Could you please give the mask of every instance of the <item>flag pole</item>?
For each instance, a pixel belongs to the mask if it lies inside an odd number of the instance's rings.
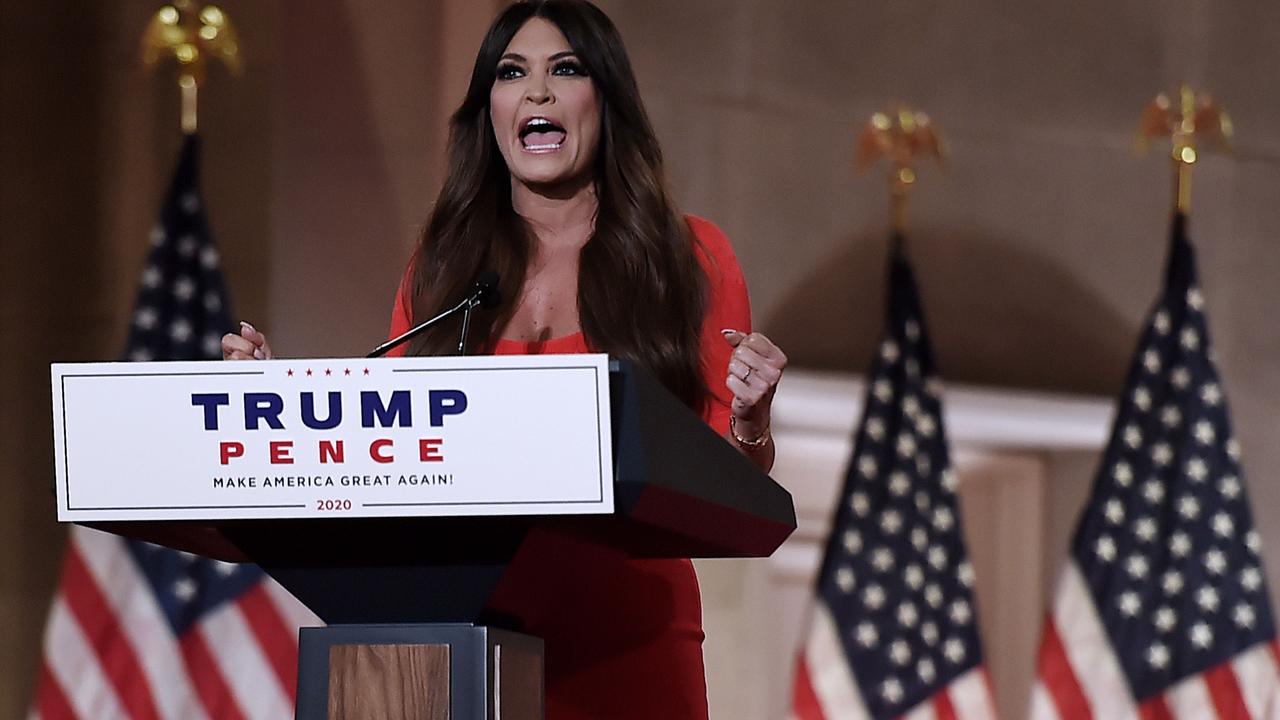
[[[1204,718],[1273,717],[1280,686],[1275,650],[1277,633],[1263,570],[1262,544],[1247,497],[1240,454],[1209,334],[1209,321],[1185,222],[1190,206],[1190,173],[1198,156],[1197,140],[1212,140],[1224,147],[1232,129],[1226,113],[1209,98],[1182,87],[1176,104],[1161,94],[1144,109],[1138,137],[1140,150],[1151,138],[1171,138],[1175,195],[1165,279],[1140,333],[1089,498],[1079,518],[1042,633],[1037,684],[1032,692],[1030,720],[1073,718],[1103,706],[1107,717],[1167,716],[1191,697],[1202,703],[1191,715]]]
[[[925,153],[943,159],[941,142],[925,114],[901,107],[895,113],[875,113],[858,140],[857,164],[863,168],[882,155],[889,159],[892,233],[883,334],[871,361],[863,407],[844,483],[838,496],[815,586],[810,620],[792,674],[792,718],[955,716],[959,706],[967,718],[996,718],[977,621],[973,568],[964,545],[962,521],[943,418],[942,397],[915,275],[902,247],[908,196],[916,181],[916,160]]]
[[[198,129],[198,101],[199,87],[205,79],[207,57],[221,59],[235,76],[241,72],[240,51],[236,31],[226,14],[216,4],[200,5],[192,0],[176,0],[161,7],[153,16],[142,37],[142,61],[149,69],[171,55],[179,64],[179,83],[182,101],[181,126],[184,135],[194,135]]]
[[[1191,206],[1192,170],[1199,157],[1199,149],[1203,149],[1202,139],[1227,152],[1231,151],[1230,141],[1233,133],[1233,124],[1227,111],[1207,94],[1195,92],[1188,84],[1180,86],[1176,105],[1166,93],[1160,93],[1144,108],[1138,129],[1137,148],[1141,153],[1152,140],[1168,138],[1171,142],[1171,159],[1174,165],[1173,182],[1174,213],[1188,215]]]
[[[881,157],[887,158],[890,166],[888,178],[890,193],[890,226],[894,239],[900,238],[905,234],[908,194],[917,181],[917,156],[932,156],[942,165],[945,160],[945,146],[928,116],[923,112],[898,104],[894,110],[873,113],[858,139],[855,164],[859,170],[865,170]]]

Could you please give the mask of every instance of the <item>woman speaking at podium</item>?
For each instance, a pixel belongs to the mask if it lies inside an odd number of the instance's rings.
[[[747,290],[727,238],[709,221],[680,214],[667,191],[661,154],[621,38],[607,15],[585,0],[540,0],[509,5],[494,21],[481,45],[465,99],[451,119],[447,176],[402,282],[392,314],[392,337],[453,305],[484,270],[498,272],[502,301],[495,311],[476,315],[468,352],[501,354],[604,352],[644,366],[733,445],[767,472],[775,453],[769,429],[770,403],[787,358],[766,336],[752,332]],[[547,719],[607,718],[683,719],[707,717],[700,596],[692,564],[687,560],[635,560],[559,533],[533,532],[495,593],[493,609],[520,620],[523,631],[544,639]],[[248,324],[223,339],[224,357],[237,360],[272,356],[265,337]],[[433,327],[409,344],[409,354],[440,355],[456,352],[458,327]]]

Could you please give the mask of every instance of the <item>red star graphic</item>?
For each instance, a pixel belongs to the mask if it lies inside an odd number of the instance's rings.
[[[306,376],[310,377],[314,374],[313,373],[311,369],[307,369],[306,372]]]
[[[292,377],[294,374],[294,373],[292,369],[288,369],[287,371],[287,375],[288,377]]]
[[[332,374],[330,369],[326,368],[325,371],[325,376],[331,376],[331,374]]]
[[[368,368],[364,368],[363,371],[363,375],[367,376],[371,373],[370,372]]]
[[[344,376],[350,376],[351,372],[349,368],[345,369],[344,370]]]

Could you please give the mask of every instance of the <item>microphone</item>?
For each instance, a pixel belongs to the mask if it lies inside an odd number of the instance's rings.
[[[499,275],[491,270],[486,270],[479,275],[473,287],[473,292],[477,294],[479,305],[482,309],[494,309],[501,303],[501,295],[498,287]]]
[[[470,293],[458,304],[419,324],[398,336],[380,345],[368,353],[365,358],[381,357],[391,350],[408,341],[430,328],[459,312],[463,312],[463,322],[457,351],[460,355],[464,352],[469,329],[471,312],[477,306],[487,309],[496,308],[501,302],[501,295],[499,289],[499,274],[488,269],[480,274],[473,285]]]
[[[498,274],[490,269],[482,272],[473,285],[473,290],[464,307],[462,325],[457,351],[458,356],[465,354],[466,342],[469,330],[471,311],[478,305],[485,309],[491,309],[497,307],[501,299],[498,287]]]

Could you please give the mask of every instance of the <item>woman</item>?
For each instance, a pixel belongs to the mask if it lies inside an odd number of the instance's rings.
[[[620,37],[606,15],[585,0],[541,0],[511,5],[496,18],[481,46],[465,100],[452,118],[447,179],[416,249],[393,309],[391,335],[400,334],[417,318],[431,317],[461,296],[480,272],[492,268],[501,277],[503,306],[475,318],[470,351],[496,354],[605,352],[641,363],[748,458],[767,472],[775,451],[769,428],[770,403],[786,363],[785,355],[764,336],[751,331],[746,289],[734,254],[722,232],[706,220],[680,216],[666,191],[660,151]],[[633,560],[559,532],[531,534],[495,594],[491,610],[517,619],[525,632],[545,639],[547,718],[706,718],[707,712],[702,656],[701,608],[696,578],[689,560]],[[265,336],[246,324],[223,339],[224,358],[271,358]],[[449,354],[459,334],[456,324],[424,333],[409,347],[413,354]]]

